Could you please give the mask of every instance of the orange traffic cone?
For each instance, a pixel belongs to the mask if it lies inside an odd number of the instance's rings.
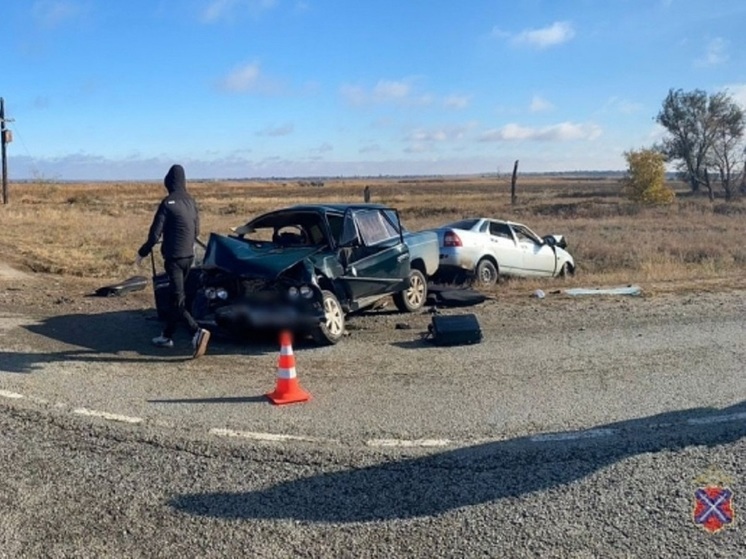
[[[296,376],[295,359],[293,352],[291,334],[287,330],[280,333],[280,343],[281,347],[278,365],[276,387],[274,391],[266,394],[272,403],[277,405],[304,402],[311,399],[311,395],[302,389]]]

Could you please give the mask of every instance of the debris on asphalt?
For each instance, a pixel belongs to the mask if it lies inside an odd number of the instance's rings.
[[[147,277],[141,276],[133,276],[119,283],[98,288],[94,293],[95,296],[105,297],[120,296],[133,292],[144,290],[148,283]]]
[[[641,287],[636,285],[630,285],[612,288],[579,288],[565,289],[563,293],[570,296],[603,295],[641,296],[642,292]]]

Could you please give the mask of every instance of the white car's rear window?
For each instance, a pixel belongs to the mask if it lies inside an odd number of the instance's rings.
[[[458,229],[469,230],[471,229],[478,223],[479,219],[466,219],[462,220],[446,225],[445,227]]]

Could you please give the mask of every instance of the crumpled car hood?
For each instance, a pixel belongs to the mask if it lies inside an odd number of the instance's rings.
[[[217,234],[211,233],[208,242],[202,267],[207,269],[216,268],[241,276],[274,279],[287,270],[318,251],[318,247],[277,247],[267,243],[266,247],[258,248],[242,240]]]

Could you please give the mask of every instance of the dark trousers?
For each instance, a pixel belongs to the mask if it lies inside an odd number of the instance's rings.
[[[166,259],[164,263],[166,272],[168,276],[171,300],[171,308],[163,333],[164,337],[171,338],[180,322],[186,324],[191,334],[193,334],[200,328],[186,308],[185,284],[187,276],[191,267],[193,259],[191,256],[186,258],[170,259]]]

